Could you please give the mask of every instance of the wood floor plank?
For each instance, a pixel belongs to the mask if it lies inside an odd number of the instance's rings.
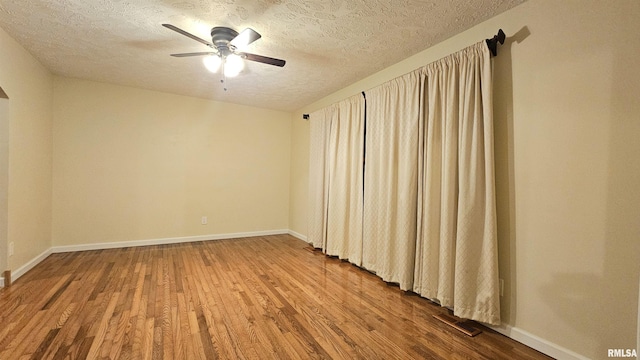
[[[544,355],[488,329],[472,339],[433,318],[446,310],[410,292],[406,292],[351,264],[309,249],[307,244],[288,235],[260,237],[58,254],[51,255],[0,293],[0,359],[72,359],[99,358],[122,359],[368,359],[405,358],[450,359],[549,359]]]

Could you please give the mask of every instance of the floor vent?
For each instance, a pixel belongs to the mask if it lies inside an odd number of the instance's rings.
[[[432,315],[437,319],[443,322],[459,331],[460,331],[467,335],[472,337],[477,335],[481,333],[482,331],[476,323],[470,320],[460,319],[456,317],[444,314],[437,315]]]
[[[312,246],[307,246],[304,248],[307,252],[308,251],[314,254],[316,254],[320,251],[318,251]]]

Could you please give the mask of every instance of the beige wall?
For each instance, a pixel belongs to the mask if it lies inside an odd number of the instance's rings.
[[[7,242],[14,242],[15,250],[14,255],[8,258],[5,265],[8,269],[16,270],[51,247],[51,173],[52,155],[51,122],[53,77],[40,63],[2,30],[0,28],[0,85],[9,97],[9,141]]]
[[[552,344],[591,358],[606,358],[608,348],[635,348],[638,305],[638,276],[640,268],[640,189],[638,182],[640,175],[640,100],[640,75],[637,58],[640,51],[640,2],[630,0],[610,1],[548,1],[530,0],[522,5],[296,112],[293,116],[292,169],[290,228],[306,235],[308,164],[308,124],[301,115],[365,90],[494,34],[501,27],[509,38],[494,61],[496,158],[501,276],[506,282],[502,310],[503,319],[515,335],[528,333]]]
[[[15,255],[5,262],[13,271],[52,246],[281,229],[288,228],[305,235],[308,171],[308,125],[300,115],[333,103],[414,69],[504,29],[510,38],[495,59],[495,122],[501,277],[506,280],[502,314],[506,325],[591,358],[604,358],[607,348],[634,348],[636,340],[640,251],[640,191],[637,180],[640,176],[640,101],[640,77],[636,59],[640,49],[640,2],[631,0],[570,2],[531,0],[518,7],[292,114],[72,79],[54,78],[49,72],[0,29],[0,85],[10,96],[8,240],[15,242]],[[209,225],[200,225],[200,216],[209,216]]]
[[[54,103],[53,246],[86,244],[288,229],[289,154],[290,150],[290,113],[186,97],[133,88],[66,78],[56,77]],[[208,216],[208,225],[201,225],[201,216]]]

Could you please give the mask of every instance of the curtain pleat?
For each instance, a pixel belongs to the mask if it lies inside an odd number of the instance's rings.
[[[415,254],[418,169],[418,156],[421,121],[422,74],[414,72],[388,82],[367,92],[367,118],[364,212],[363,267],[374,272],[385,281],[398,283],[401,289],[408,290],[412,289]]]

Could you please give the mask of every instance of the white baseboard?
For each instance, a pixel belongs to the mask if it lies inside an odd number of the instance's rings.
[[[217,240],[261,236],[288,234],[288,230],[268,230],[266,231],[261,231],[237,233],[219,234],[204,235],[180,237],[140,240],[113,242],[90,244],[72,245],[56,246],[52,247],[53,253],[58,253],[107,249],[133,247],[157,245],[174,244],[191,242]]]
[[[292,230],[269,230],[265,231],[192,236],[142,240],[75,245],[55,246],[45,251],[12,273],[13,282],[53,253],[58,253],[93,250],[97,250],[155,245],[172,244],[191,242],[241,238],[249,237],[288,234],[306,242],[308,237]],[[492,326],[484,324],[495,331],[554,358],[562,360],[590,360],[583,356],[563,347],[518,328],[507,325],[497,326]],[[0,287],[4,287],[4,278],[0,278]]]
[[[82,251],[132,247],[182,243],[191,242],[242,238],[247,237],[289,234],[289,230],[283,229],[281,230],[273,230],[249,232],[205,235],[181,237],[141,240],[114,242],[90,244],[55,246],[48,249],[25,264],[12,273],[12,282],[15,281],[50,255],[54,253],[60,253]],[[4,277],[0,277],[0,287],[4,287]]]
[[[545,354],[559,360],[589,360],[589,358],[583,356],[561,346],[539,337],[519,328],[507,325],[493,326],[484,324],[495,331]]]
[[[53,249],[49,248],[16,270],[11,272],[12,283],[13,282],[37,265],[50,255],[52,254],[52,250]],[[0,280],[0,287],[4,287],[4,276]]]
[[[288,230],[288,234],[306,242],[307,242],[307,236],[303,235],[292,230]]]

